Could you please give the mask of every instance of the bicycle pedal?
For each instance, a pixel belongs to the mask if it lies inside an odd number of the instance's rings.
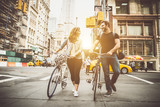
[[[67,86],[67,82],[62,81],[62,86],[65,87]]]
[[[91,83],[91,79],[87,79],[87,81],[86,79],[87,83]]]

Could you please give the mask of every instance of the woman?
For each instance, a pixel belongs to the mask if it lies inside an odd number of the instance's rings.
[[[68,49],[67,50],[67,55],[69,55],[69,58],[67,60],[67,64],[71,75],[71,79],[74,87],[73,92],[74,90],[74,96],[77,97],[78,95],[78,89],[80,81],[80,71],[82,63],[81,48],[81,42],[79,38],[80,34],[80,28],[78,27],[74,27],[71,31],[69,36],[67,40],[65,41],[64,42],[60,48],[60,49],[57,50],[56,53],[63,49],[66,45]]]

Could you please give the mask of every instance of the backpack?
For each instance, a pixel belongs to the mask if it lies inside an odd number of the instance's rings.
[[[124,52],[121,51],[123,50],[118,49],[116,52],[118,59],[121,60],[124,58],[125,58],[125,56]],[[115,36],[115,33],[112,34]]]

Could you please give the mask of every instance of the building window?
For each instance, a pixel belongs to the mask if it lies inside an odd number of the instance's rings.
[[[144,45],[142,41],[129,41],[129,54],[132,55],[144,55]]]
[[[38,0],[30,0],[31,5],[37,8],[38,8]]]
[[[121,44],[120,48],[125,54],[126,56],[127,54],[127,40],[121,40],[120,43],[121,41],[120,46]]]
[[[151,0],[140,0],[141,4],[141,10],[142,14],[152,14],[152,4]]]
[[[134,35],[135,36],[142,35],[142,25],[143,25],[142,21],[128,21],[128,35],[132,35],[130,36]]]
[[[152,23],[150,22],[145,22],[144,25],[144,35],[148,36],[149,35],[153,35],[153,30]]]
[[[153,41],[145,41],[145,51],[146,53],[144,54],[149,55],[153,55],[151,56],[155,55],[153,53]]]
[[[128,28],[128,35],[132,35],[137,36],[138,35],[142,35],[142,26],[138,25],[129,25]]]
[[[127,56],[128,51],[129,53],[129,55],[134,55],[149,56],[153,56],[154,55],[153,42],[152,40],[121,40],[121,49]],[[127,41],[128,43],[130,45],[127,45]]]
[[[153,22],[151,21],[125,21],[127,22],[123,21],[118,21],[118,34],[121,36],[153,36]]]
[[[122,36],[125,36],[126,34],[126,25],[120,25],[118,26],[119,30],[119,34]]]
[[[116,13],[119,14],[128,14],[129,7],[128,6],[128,0],[116,0]]]

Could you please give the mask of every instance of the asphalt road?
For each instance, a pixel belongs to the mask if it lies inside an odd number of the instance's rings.
[[[115,92],[109,97],[104,97],[105,92],[105,86],[103,83],[102,90],[98,89],[97,94],[97,100],[93,102],[93,97],[92,84],[87,83],[86,80],[92,76],[90,75],[86,75],[83,69],[81,72],[81,80],[79,88],[79,97],[73,97],[72,86],[70,79],[66,82],[68,83],[66,88],[62,90],[59,84],[54,95],[51,99],[48,99],[47,94],[47,88],[48,80],[49,76],[54,68],[52,67],[47,68],[43,67],[29,67],[21,68],[23,67],[15,68],[11,67],[7,68],[7,67],[2,68],[1,66],[0,71],[0,107],[160,107],[160,72],[156,71],[142,72],[133,72],[129,74],[122,74],[120,75],[116,84],[117,92]]]

